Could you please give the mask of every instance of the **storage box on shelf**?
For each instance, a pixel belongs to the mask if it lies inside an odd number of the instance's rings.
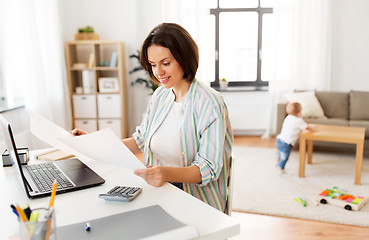
[[[122,42],[112,41],[71,41],[65,43],[66,61],[69,92],[72,111],[71,119],[73,124],[72,128],[79,128],[89,132],[109,127],[116,133],[118,137],[123,138],[128,137],[127,100],[124,57],[124,46]]]

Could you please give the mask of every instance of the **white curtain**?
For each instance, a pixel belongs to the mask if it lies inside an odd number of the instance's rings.
[[[322,1],[318,0],[298,0],[292,1],[284,0],[276,1],[276,6],[274,6],[274,14],[276,14],[275,50],[274,57],[275,60],[273,78],[270,82],[269,93],[269,124],[264,137],[269,137],[276,134],[276,124],[277,106],[278,102],[283,101],[283,95],[287,92],[295,90],[330,90],[331,58],[331,37],[332,25],[331,0]]]
[[[65,128],[69,128],[69,109],[66,94],[66,83],[64,71],[64,56],[63,45],[60,30],[58,14],[58,0],[12,0],[5,3],[2,13],[6,21],[2,35],[3,39],[4,53],[3,74],[7,89],[7,94],[10,99],[18,99],[24,97],[24,102],[27,110],[37,113]]]
[[[4,52],[6,60],[4,70],[9,94],[16,96],[24,95],[26,108],[42,115],[62,126],[67,126],[67,118],[68,114],[66,100],[65,89],[64,62],[63,45],[60,35],[60,28],[58,18],[58,2],[55,0],[17,0],[13,1],[9,1],[4,12],[6,16],[7,22],[3,36],[6,48]]]
[[[294,9],[294,23],[292,45],[292,61],[291,84],[294,89],[325,90],[330,90],[331,63],[332,9],[332,4],[330,0],[320,1],[322,0],[297,0]]]

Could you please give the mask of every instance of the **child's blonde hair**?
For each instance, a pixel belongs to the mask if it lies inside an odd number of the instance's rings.
[[[287,114],[296,116],[297,115],[301,112],[302,108],[300,103],[296,102],[289,102],[286,106],[286,110]]]

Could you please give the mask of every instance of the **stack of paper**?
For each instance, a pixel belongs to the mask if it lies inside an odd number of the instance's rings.
[[[74,155],[64,152],[58,149],[54,149],[52,150],[37,154],[35,156],[36,159],[52,161],[54,161],[66,159],[74,157]]]

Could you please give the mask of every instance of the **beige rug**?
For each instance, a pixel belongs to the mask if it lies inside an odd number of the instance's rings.
[[[369,227],[369,202],[359,211],[349,211],[342,208],[326,204],[327,205],[320,204],[316,206],[311,199],[314,199],[323,189],[335,187],[346,190],[353,195],[360,195],[365,197],[369,197],[369,159],[364,158],[363,162],[362,179],[362,185],[354,185],[355,157],[353,154],[313,153],[313,164],[306,166],[305,178],[298,178],[298,160],[299,156],[297,151],[292,152],[289,161],[286,166],[287,175],[279,175],[276,170],[275,150],[270,148],[262,148],[234,147],[235,164],[233,203],[233,210],[238,211],[270,215],[314,220],[335,223]],[[306,208],[293,199],[298,196],[305,197],[307,204]]]

